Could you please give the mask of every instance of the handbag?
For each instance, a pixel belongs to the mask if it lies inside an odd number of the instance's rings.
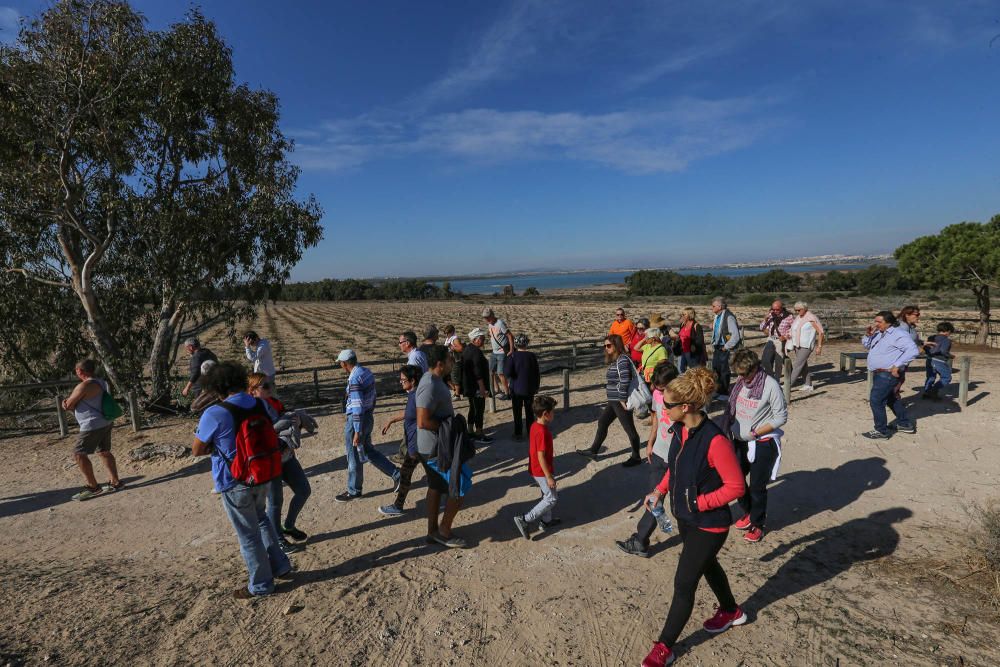
[[[102,396],[101,405],[101,410],[103,417],[109,421],[113,421],[124,414],[124,411],[122,407],[114,398],[110,392],[104,391]]]
[[[649,408],[652,402],[652,395],[648,386],[639,374],[635,365],[630,358],[629,362],[632,368],[632,379],[629,386],[629,396],[625,407],[633,412],[641,419],[649,416]]]

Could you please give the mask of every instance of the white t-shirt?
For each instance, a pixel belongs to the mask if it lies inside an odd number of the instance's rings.
[[[498,318],[489,328],[492,351],[494,353],[501,353],[505,352],[505,346],[509,343],[507,335],[508,328],[504,320]]]

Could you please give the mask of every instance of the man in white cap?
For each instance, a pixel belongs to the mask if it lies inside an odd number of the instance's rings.
[[[463,394],[469,399],[469,410],[467,418],[468,429],[476,440],[487,443],[492,442],[492,438],[484,434],[484,426],[485,401],[489,393],[486,383],[490,376],[490,367],[482,350],[485,343],[486,333],[481,329],[477,327],[469,333],[470,344],[465,346],[462,355],[463,378],[461,383]]]
[[[345,450],[348,470],[347,491],[335,497],[337,502],[347,502],[361,497],[363,484],[363,464],[370,461],[378,469],[393,480],[394,489],[398,487],[401,472],[380,452],[372,446],[372,433],[374,426],[373,414],[376,400],[375,377],[370,370],[358,364],[355,352],[349,348],[338,353],[337,361],[348,376],[347,394],[345,404]]]
[[[492,351],[489,361],[489,371],[491,375],[491,387],[498,391],[502,385],[503,391],[496,394],[498,399],[508,400],[509,388],[507,379],[504,375],[504,366],[506,355],[511,353],[514,349],[513,336],[504,320],[496,317],[494,311],[488,307],[483,309],[482,316],[487,323]]]

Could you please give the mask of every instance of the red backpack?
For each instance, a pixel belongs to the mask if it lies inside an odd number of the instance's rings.
[[[280,476],[281,472],[281,455],[278,436],[274,429],[269,415],[261,400],[257,399],[254,408],[246,409],[225,401],[220,404],[232,415],[234,421],[235,441],[235,457],[229,462],[231,475],[238,481],[248,486],[252,486],[266,483]]]

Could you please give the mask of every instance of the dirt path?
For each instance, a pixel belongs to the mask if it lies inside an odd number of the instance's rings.
[[[629,536],[639,515],[635,509],[646,488],[646,470],[621,468],[626,441],[618,425],[611,428],[609,457],[589,466],[572,451],[591,442],[602,390],[572,393],[573,409],[558,414],[555,429],[562,527],[529,543],[519,537],[510,518],[532,506],[538,494],[525,469],[525,446],[510,440],[509,411],[487,416],[497,440],[474,459],[475,485],[455,525],[475,548],[451,552],[424,543],[424,483],[419,471],[405,518],[385,519],[375,509],[390,499],[388,479],[367,469],[364,499],[343,506],[332,499],[345,488],[341,416],[320,416],[321,432],[299,450],[314,490],[298,524],[311,535],[306,551],[294,558],[300,573],[271,597],[244,604],[231,601],[230,592],[246,578],[233,535],[203,462],[128,463],[124,452],[144,442],[189,444],[194,421],[168,419],[136,435],[116,428],[114,443],[129,490],[82,503],[68,501],[80,482],[69,455],[70,441],[48,436],[4,441],[9,460],[0,475],[0,565],[4,573],[0,585],[0,656],[13,664],[195,664],[462,665],[473,664],[637,666],[658,632],[670,601],[679,540],[658,534],[650,560],[623,555],[612,542]],[[695,611],[678,647],[683,665],[994,665],[1000,661],[997,620],[960,583],[969,570],[962,559],[970,526],[967,506],[999,494],[1000,448],[996,443],[1000,358],[982,354],[973,361],[973,404],[963,412],[952,403],[913,402],[919,433],[876,443],[858,436],[870,427],[863,374],[849,377],[822,366],[815,375],[818,391],[793,402],[780,479],[770,487],[770,532],[761,544],[746,544],[734,531],[721,555],[737,597],[752,613],[752,623],[711,639],[699,626],[713,611],[709,588],[699,588]],[[602,370],[574,375],[575,386],[598,384]],[[401,433],[380,440],[390,452]],[[819,364],[833,363],[837,348],[831,347]],[[384,406],[375,421],[382,423],[392,406]]]

